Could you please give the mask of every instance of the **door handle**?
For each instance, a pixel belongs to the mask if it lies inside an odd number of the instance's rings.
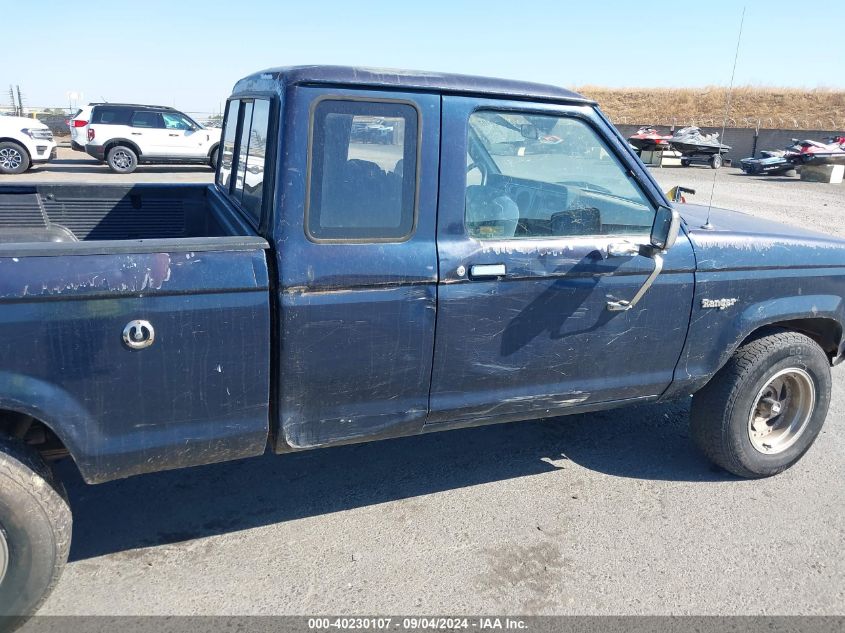
[[[493,278],[506,276],[506,268],[505,264],[490,264],[488,265],[472,265],[470,268],[470,276],[475,279],[484,278]]]
[[[607,257],[626,257],[635,256],[641,254],[641,249],[639,245],[631,242],[624,241],[622,242],[607,244]]]
[[[138,132],[132,132],[131,135],[142,135],[142,133]]]
[[[176,137],[180,135],[177,133],[169,133],[169,136],[174,137]]]

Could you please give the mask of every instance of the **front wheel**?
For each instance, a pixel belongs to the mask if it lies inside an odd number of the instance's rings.
[[[33,613],[48,596],[60,577],[68,556],[71,537],[71,513],[63,488],[37,453],[19,441],[0,437],[0,616],[12,619],[1,625],[15,624]]]
[[[212,170],[216,171],[218,162],[219,154],[219,148],[215,148],[211,153],[209,157],[209,165],[212,169]]]
[[[9,141],[4,142],[0,142],[0,173],[12,175],[24,173],[30,166],[30,160],[29,155],[25,149],[17,143]]]
[[[710,165],[712,169],[718,169],[722,167],[723,163],[723,160],[720,154],[714,154],[710,160]]]
[[[774,331],[750,341],[741,346],[709,383],[694,396],[691,411],[691,431],[694,441],[709,459],[723,468],[741,477],[756,478],[774,475],[794,465],[808,450],[820,432],[828,411],[831,389],[830,364],[824,351],[808,336],[791,331]]]
[[[130,148],[126,146],[118,145],[109,150],[106,157],[106,161],[110,169],[115,173],[128,174],[134,172],[137,167],[138,161],[137,154]]]

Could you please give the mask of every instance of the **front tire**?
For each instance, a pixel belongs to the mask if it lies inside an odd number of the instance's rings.
[[[25,148],[17,143],[9,141],[4,142],[0,142],[0,173],[11,175],[20,174],[28,170],[31,164],[29,155]]]
[[[131,148],[122,145],[118,145],[107,151],[106,161],[109,167],[114,173],[127,174],[134,172],[138,164],[138,158],[136,153]]]
[[[712,169],[718,169],[722,167],[723,163],[723,160],[720,154],[714,154],[710,160],[710,165]]]
[[[19,441],[0,437],[0,617],[9,618],[2,625],[16,625],[34,612],[47,598],[57,583],[68,557],[72,524],[71,513],[63,487],[36,452]]]
[[[216,171],[219,157],[219,148],[215,148],[211,153],[209,159],[209,165],[212,170]]]
[[[694,396],[691,411],[691,433],[694,441],[709,459],[726,470],[741,477],[756,478],[772,476],[794,465],[808,450],[820,432],[828,411],[831,389],[830,364],[824,351],[808,336],[791,331],[774,331],[743,344],[709,383]]]

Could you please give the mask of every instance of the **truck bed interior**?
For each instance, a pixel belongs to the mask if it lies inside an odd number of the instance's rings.
[[[0,187],[0,244],[44,242],[62,243],[125,240],[144,240],[256,235],[251,228],[213,188],[203,184],[154,184],[122,185],[98,184],[76,185],[70,184],[42,185]]]

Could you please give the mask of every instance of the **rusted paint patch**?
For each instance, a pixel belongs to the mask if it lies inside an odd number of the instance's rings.
[[[171,278],[171,256],[166,253],[113,256],[88,256],[63,258],[37,257],[0,259],[0,298],[16,298],[32,296],[49,296],[86,291],[137,292],[153,289],[161,289]]]

